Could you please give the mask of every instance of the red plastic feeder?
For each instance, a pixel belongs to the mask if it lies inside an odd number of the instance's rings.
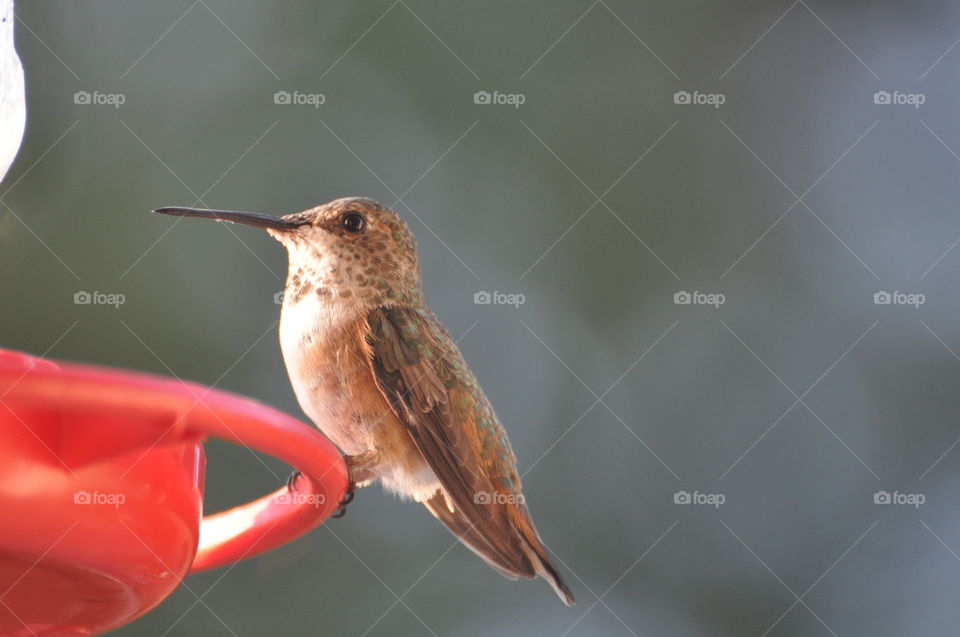
[[[289,416],[250,400],[191,383],[120,370],[48,361],[0,349],[0,635],[96,635],[140,617],[165,599],[189,572],[213,568],[268,551],[317,528],[337,507],[347,487],[347,470],[340,453],[320,432]],[[260,499],[221,513],[202,518],[205,455],[201,442],[212,435],[279,458],[302,472],[293,494],[285,487]]]

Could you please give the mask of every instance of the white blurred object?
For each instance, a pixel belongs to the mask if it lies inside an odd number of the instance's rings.
[[[0,0],[0,182],[4,178],[19,149],[24,131],[26,115],[24,81],[23,70],[14,45],[14,26],[15,22],[13,0]]]

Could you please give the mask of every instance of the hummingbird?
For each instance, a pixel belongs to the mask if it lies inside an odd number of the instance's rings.
[[[14,24],[15,20],[13,0],[0,0],[0,182],[4,178],[19,149],[23,136],[26,116],[25,101],[24,76],[22,66],[14,45]]]
[[[302,411],[344,452],[352,484],[345,503],[352,499],[353,488],[379,481],[387,491],[424,504],[460,541],[508,579],[543,577],[568,606],[576,600],[549,556],[525,504],[514,451],[499,420],[453,339],[425,302],[414,236],[398,214],[370,198],[341,198],[305,211],[276,217],[256,213],[169,207],[154,210],[163,214],[227,221],[262,228],[287,249],[289,262],[281,311],[280,338],[283,360]]]

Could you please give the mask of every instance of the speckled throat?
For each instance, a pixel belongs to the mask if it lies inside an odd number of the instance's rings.
[[[296,245],[288,246],[290,261],[284,296],[285,303],[296,305],[312,294],[322,305],[333,304],[348,306],[356,304],[371,307],[383,305],[417,305],[422,303],[422,292],[419,278],[416,273],[398,268],[387,251],[382,257],[375,260],[362,258],[362,252],[350,245],[328,245],[321,249],[300,242]]]

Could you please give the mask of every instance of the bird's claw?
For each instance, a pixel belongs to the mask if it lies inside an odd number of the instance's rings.
[[[286,484],[288,492],[292,493],[296,491],[296,482],[303,474],[299,471],[294,471],[288,479]]]
[[[353,501],[355,494],[356,484],[351,481],[343,497],[338,503],[338,507],[331,517],[336,518],[340,518],[345,515],[347,505]],[[289,477],[286,484],[288,492],[292,493],[296,492],[296,481],[303,476],[300,471],[295,471]]]
[[[356,486],[354,483],[350,483],[342,499],[340,500],[338,509],[330,516],[333,518],[342,518],[345,514],[347,505],[351,503],[354,499]]]

